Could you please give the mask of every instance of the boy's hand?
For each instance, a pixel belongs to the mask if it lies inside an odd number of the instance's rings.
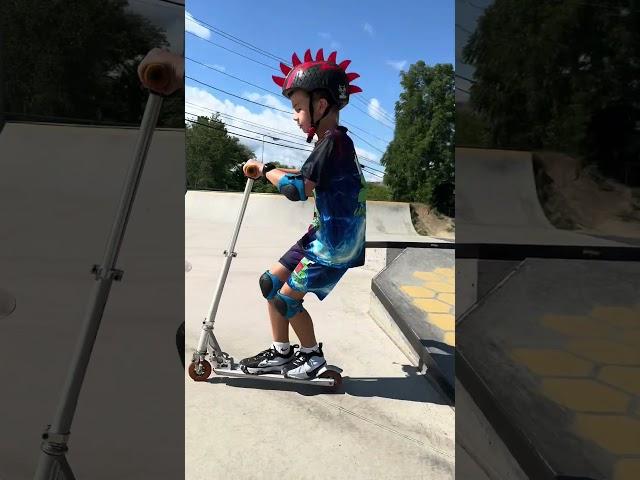
[[[162,49],[154,48],[148,52],[139,65],[137,70],[139,78],[144,87],[154,92],[164,95],[169,95],[183,87],[184,81],[184,57]]]
[[[262,176],[262,169],[264,165],[260,162],[253,159],[247,161],[243,167],[243,171],[244,175],[255,180]]]

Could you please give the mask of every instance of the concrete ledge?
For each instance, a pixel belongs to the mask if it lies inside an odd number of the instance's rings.
[[[451,401],[455,403],[454,368],[454,347],[445,343],[443,331],[429,322],[429,314],[413,305],[412,299],[401,290],[402,283],[417,282],[412,276],[415,270],[430,270],[454,262],[453,251],[414,249],[407,249],[382,270],[371,282],[372,289],[370,315],[378,325],[414,365],[421,370],[426,369],[435,382]]]

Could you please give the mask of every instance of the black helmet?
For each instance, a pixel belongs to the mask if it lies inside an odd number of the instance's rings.
[[[340,110],[349,103],[349,94],[357,93],[362,91],[360,87],[348,84],[360,75],[356,73],[346,73],[346,69],[351,62],[350,60],[344,60],[340,64],[336,64],[336,51],[332,52],[325,61],[322,49],[318,50],[314,61],[309,48],[304,54],[304,62],[300,61],[296,53],[292,54],[292,68],[280,62],[280,67],[285,77],[272,76],[275,83],[282,87],[282,94],[288,98],[295,89],[301,89],[309,93],[318,90],[326,90]]]

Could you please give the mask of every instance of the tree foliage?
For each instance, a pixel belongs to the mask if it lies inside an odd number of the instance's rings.
[[[454,142],[453,144],[455,111],[453,67],[449,64],[426,65],[423,61],[419,61],[401,74],[401,84],[403,90],[395,107],[396,125],[394,137],[380,162],[386,167],[384,181],[391,188],[393,200],[427,203],[444,213],[452,213],[454,202]]]
[[[478,21],[478,27],[463,51],[464,61],[474,66],[476,83],[471,87],[471,103],[488,123],[491,146],[500,148],[555,149],[577,154],[587,159],[598,161],[605,170],[617,170],[615,163],[637,158],[639,148],[636,124],[640,119],[640,8],[629,8],[628,2],[586,2],[575,0],[559,2],[527,0],[496,0]]]
[[[150,48],[167,46],[165,32],[141,16],[126,10],[127,0],[40,1],[36,0],[13,0],[2,3],[0,51],[3,65],[12,67],[2,70],[3,108],[9,116],[23,117],[40,116],[86,120],[93,122],[139,124],[147,95],[140,85],[136,70],[139,62]],[[182,127],[184,116],[184,96],[182,92],[165,99],[159,122],[160,126]]]

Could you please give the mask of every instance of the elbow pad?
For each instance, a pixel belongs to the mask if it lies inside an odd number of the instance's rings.
[[[278,190],[287,198],[292,201],[306,201],[307,197],[305,193],[305,188],[304,179],[302,175],[287,174],[281,178],[277,186]]]

